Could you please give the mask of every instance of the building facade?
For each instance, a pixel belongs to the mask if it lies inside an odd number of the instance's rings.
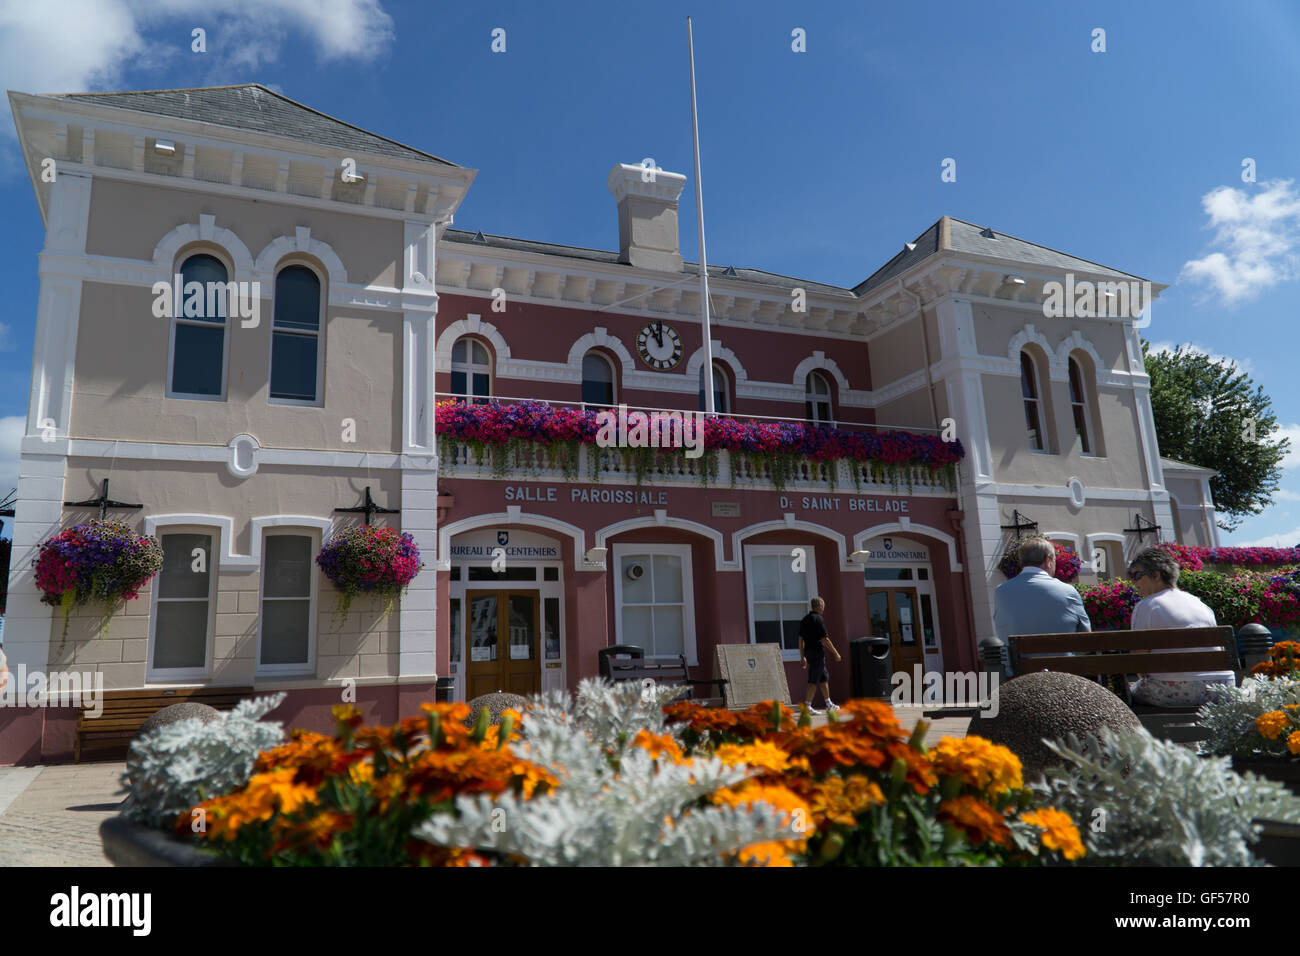
[[[836,287],[743,268],[709,267],[715,404],[719,415],[959,438],[967,452],[951,486],[923,467],[885,477],[867,468],[799,462],[788,476],[752,456],[718,454],[712,478],[695,459],[664,459],[637,475],[619,450],[583,446],[575,466],[513,446],[504,461],[435,431],[438,402],[701,410],[705,359],[697,268],[680,256],[677,211],[685,176],[619,164],[609,174],[620,248],[604,252],[452,229],[475,172],[344,123],[256,85],[191,90],[9,97],[45,227],[30,404],[22,453],[4,647],[12,669],[100,671],[109,690],[208,683],[289,692],[278,717],[299,725],[321,725],[346,685],[374,719],[392,719],[432,696],[440,678],[463,700],[491,690],[568,688],[597,673],[600,648],[631,643],[654,655],[685,655],[696,676],[712,676],[716,645],[754,640],[779,644],[794,694],[804,687],[793,633],[811,595],[822,594],[836,645],[873,633],[891,637],[895,669],[968,670],[977,666],[977,640],[992,632],[991,594],[1013,525],[1030,526],[1080,551],[1086,580],[1122,573],[1127,555],[1156,539],[1215,543],[1208,471],[1159,458],[1134,315],[1049,318],[1052,283],[1128,284],[1139,278],[945,216],[857,287]],[[138,507],[106,510],[163,542],[164,571],[103,630],[96,612],[63,614],[40,601],[30,563],[51,533],[97,515],[100,499]],[[330,534],[369,519],[412,534],[426,565],[392,611],[362,599],[344,616],[313,560]],[[74,712],[0,713],[0,763],[58,758],[69,751]],[[229,283],[229,299],[191,305],[157,289],[193,281]],[[848,696],[848,668],[837,669],[832,696]]]

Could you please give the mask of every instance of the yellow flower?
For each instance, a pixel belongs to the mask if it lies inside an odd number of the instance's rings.
[[[1006,748],[979,737],[969,736],[963,739],[942,738],[930,753],[934,770],[941,776],[955,776],[980,791],[995,795],[1023,788],[1021,761],[1013,752]]]
[[[814,785],[811,796],[811,805],[814,821],[849,826],[855,826],[857,815],[875,805],[885,803],[885,798],[879,786],[860,773],[847,778],[831,775]]]
[[[1256,718],[1255,724],[1258,731],[1265,739],[1276,740],[1290,725],[1290,721],[1287,715],[1282,711],[1271,711]]]
[[[1067,860],[1077,860],[1086,854],[1077,828],[1067,813],[1051,808],[1044,808],[1023,814],[1020,819],[1026,823],[1044,830],[1041,839],[1043,847],[1052,850],[1061,850]]]
[[[763,741],[757,741],[744,745],[725,744],[716,748],[714,755],[726,765],[746,765],[772,772],[780,772],[786,769],[790,763],[789,755],[774,743]]]
[[[751,845],[740,850],[736,856],[740,863],[748,865],[793,866],[788,854],[803,851],[814,828],[811,809],[802,798],[785,787],[760,784],[753,781],[746,781],[733,788],[723,788],[712,795],[712,801],[715,805],[752,808],[755,803],[765,803],[775,808],[785,824],[790,827],[793,835],[792,839],[783,841],[770,841]]]
[[[671,736],[655,734],[648,730],[642,729],[633,740],[633,744],[641,747],[649,752],[652,757],[658,757],[662,754],[666,754],[674,763],[682,764],[691,762],[684,755],[682,749]]]

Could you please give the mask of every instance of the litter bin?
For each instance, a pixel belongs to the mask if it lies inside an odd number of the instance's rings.
[[[1269,653],[1274,642],[1274,636],[1270,629],[1259,623],[1249,623],[1237,630],[1235,635],[1238,654],[1243,671],[1248,675],[1253,666],[1269,659]]]
[[[890,639],[886,637],[863,637],[850,641],[851,692],[853,698],[865,698],[888,699],[892,691],[892,668]]]

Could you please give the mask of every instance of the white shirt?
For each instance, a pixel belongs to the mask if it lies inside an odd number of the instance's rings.
[[[1167,588],[1139,601],[1132,613],[1131,626],[1132,630],[1205,627],[1218,626],[1213,610],[1193,594],[1174,588]],[[1225,680],[1235,682],[1235,674],[1231,671],[1209,671],[1188,673],[1156,673],[1145,675],[1155,680],[1216,682]],[[1181,648],[1162,651],[1168,653],[1200,650],[1197,648]]]

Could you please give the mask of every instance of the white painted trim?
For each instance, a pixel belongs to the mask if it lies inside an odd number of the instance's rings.
[[[308,407],[324,407],[324,389],[326,341],[328,288],[332,281],[332,273],[322,276],[320,267],[314,262],[297,259],[285,262],[282,257],[273,264],[269,277],[271,305],[267,352],[267,400],[269,405]],[[318,287],[318,327],[314,334],[316,351],[315,389],[312,399],[297,399],[272,396],[270,392],[274,369],[274,345],[277,332],[303,338],[314,333],[287,328],[278,330],[275,325],[275,311],[278,305],[278,280],[281,271],[295,266],[308,270],[316,279]],[[300,231],[305,231],[305,227],[300,227]]]
[[[900,522],[879,525],[855,533],[853,540],[854,550],[864,550],[866,541],[885,534],[897,533],[913,537],[920,535],[929,537],[944,544],[947,548],[950,570],[954,573],[964,573],[964,568],[956,549],[956,540],[953,536],[927,525],[919,524],[909,520],[906,525]]]
[[[1068,487],[1062,486],[1050,486],[1023,484],[994,483],[979,484],[981,491],[988,490],[1003,498],[1032,497],[1053,498],[1069,501],[1071,497]],[[1087,499],[1102,500],[1130,501],[1136,503],[1148,503],[1151,499],[1149,491],[1143,488],[1128,489],[1116,488],[1086,488]],[[1157,497],[1165,497],[1162,491]]]
[[[828,358],[822,350],[814,350],[812,355],[805,358],[796,366],[792,378],[792,385],[799,390],[801,395],[806,394],[806,379],[810,372],[818,370],[824,371],[830,374],[836,382],[840,393],[850,391],[850,383],[834,359]]]
[[[623,608],[623,590],[620,558],[629,554],[668,555],[680,557],[682,561],[683,627],[683,644],[688,666],[699,666],[695,624],[694,581],[691,548],[690,544],[662,544],[638,542],[613,543],[610,553],[609,572],[614,582],[614,600],[615,644],[623,644],[622,612]]]
[[[724,559],[724,534],[716,529],[687,519],[670,516],[665,513],[661,521],[658,510],[654,516],[631,518],[602,527],[594,533],[594,547],[607,547],[608,540],[629,531],[645,528],[667,527],[704,537],[714,544],[714,571],[740,571],[742,566],[736,558],[729,562]]]
[[[215,216],[208,214],[200,214],[198,224],[188,223],[177,226],[164,235],[155,246],[152,256],[152,261],[155,273],[171,283],[174,269],[181,248],[192,243],[203,243],[217,247],[226,253],[234,267],[228,281],[251,281],[256,279],[254,261],[247,247],[234,232],[227,228],[215,226]]]
[[[711,344],[712,356],[715,362],[721,362],[729,368],[739,397],[741,384],[747,382],[749,374],[734,351],[721,344],[720,340],[712,339]],[[705,351],[702,346],[693,352],[684,365],[683,374],[686,379],[698,382],[698,377],[704,363]]]
[[[637,371],[634,359],[618,337],[611,334],[603,327],[595,327],[592,332],[579,337],[569,349],[566,362],[569,367],[576,370],[581,382],[582,362],[587,352],[602,347],[617,356],[622,368],[622,382],[620,376],[616,374],[615,381],[616,402],[624,387],[636,387],[627,385],[627,378]]]
[[[1101,532],[1085,535],[1086,555],[1081,554],[1081,559],[1086,558],[1082,564],[1081,573],[1087,573],[1096,574],[1097,572],[1093,556],[1101,544],[1107,542],[1118,544],[1121,558],[1127,561],[1127,540],[1123,534]],[[1122,576],[1123,571],[1118,574],[1111,574],[1112,579]]]
[[[241,480],[256,475],[259,466],[258,455],[261,447],[256,437],[246,433],[242,433],[232,438],[226,447],[231,451],[226,462],[227,471],[233,476]],[[242,468],[238,465],[239,451],[239,446],[252,446],[249,454],[251,462],[249,468]]]
[[[750,557],[756,555],[778,554],[789,558],[789,545],[777,545],[755,544],[744,546],[745,586],[746,611],[749,630],[749,644],[756,644],[756,621],[754,613],[755,600]],[[811,609],[808,601],[819,594],[817,579],[815,548],[806,554],[807,564],[805,572],[807,584],[807,597],[804,614]],[[783,662],[799,662],[800,656],[797,647],[793,650],[787,650],[783,644],[778,643]],[[782,527],[786,526],[784,522],[771,522]],[[762,603],[794,603],[783,602],[760,602]]]
[[[442,373],[450,373],[452,364],[451,355],[453,345],[458,339],[467,335],[479,337],[490,343],[494,352],[493,359],[496,366],[496,376],[507,375],[502,367],[511,362],[511,351],[504,337],[496,326],[487,322],[483,322],[479,314],[468,314],[466,318],[452,322],[437,337],[435,371]],[[554,363],[531,363],[550,366]]]
[[[574,544],[574,571],[587,571],[600,570],[588,565],[585,560],[586,548],[586,531],[578,526],[550,517],[522,512],[520,506],[511,506],[508,511],[472,516],[440,526],[438,530],[438,543],[435,571],[451,571],[450,552],[451,540],[454,535],[467,531],[507,524],[512,525],[535,526],[556,532],[571,539]]]
[[[207,566],[209,585],[204,663],[202,667],[156,669],[153,664],[157,630],[161,577],[161,571],[152,583],[148,634],[145,663],[145,684],[160,684],[211,680],[215,662],[215,629],[219,571],[221,566],[209,560]],[[160,528],[167,528],[172,534],[216,532],[218,556],[223,553],[222,536],[229,534],[229,525],[224,526],[210,522],[181,520],[188,518],[202,519],[210,516],[169,515],[146,518],[145,525],[146,533],[152,535]]]
[[[743,553],[744,541],[751,537],[768,532],[792,530],[801,531],[831,540],[837,545],[841,571],[857,571],[859,566],[848,561],[845,536],[839,532],[822,525],[796,519],[793,514],[786,514],[783,520],[775,520],[751,524],[732,533],[732,555],[740,558]],[[786,545],[776,545],[777,548],[787,548],[792,546]]]
[[[322,530],[319,526],[305,525],[301,526],[285,522],[271,522],[258,527],[258,522],[266,519],[254,519],[253,546],[260,553],[263,537],[282,536],[306,537],[309,543],[308,560],[308,612],[307,661],[300,663],[266,665],[261,663],[266,573],[259,574],[257,621],[257,632],[254,656],[255,677],[316,677],[317,660],[319,579],[320,575],[315,559],[320,553],[327,529]]]
[[[342,261],[330,245],[311,236],[309,226],[297,226],[294,236],[281,235],[266,245],[256,257],[254,268],[255,278],[273,280],[278,273],[281,262],[284,258],[300,254],[315,258],[327,272],[329,285],[348,285],[347,273]],[[323,308],[325,296],[321,296]],[[322,288],[327,283],[321,282]]]

